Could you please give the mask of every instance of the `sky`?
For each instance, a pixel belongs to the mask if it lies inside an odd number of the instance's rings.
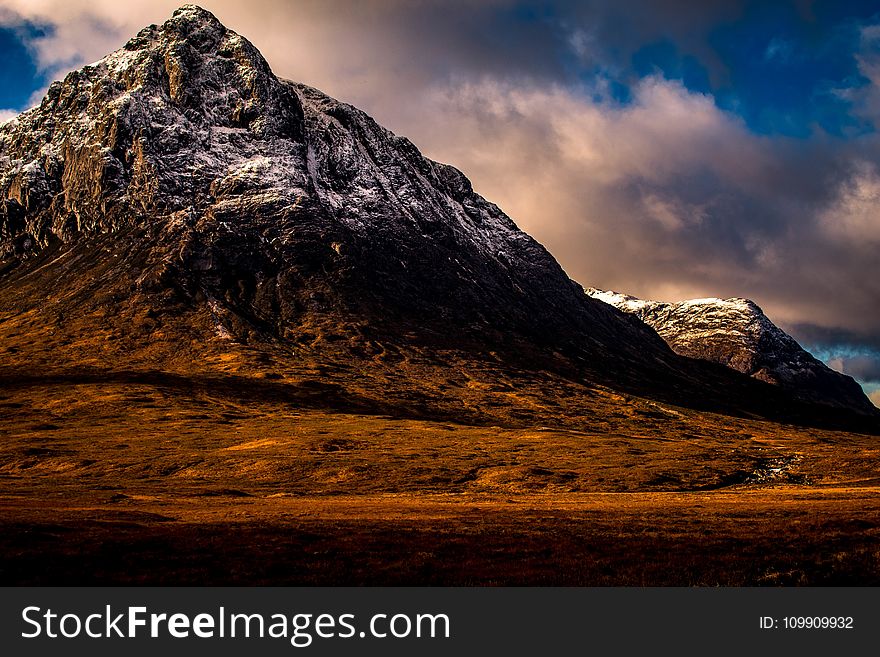
[[[392,131],[409,137],[427,156],[460,167],[480,191],[552,252],[571,277],[583,284],[668,302],[697,297],[748,297],[817,356],[860,381],[875,403],[880,404],[880,88],[880,6],[876,2],[623,0],[618,1],[410,0],[204,0],[200,4],[260,48],[277,75],[313,85],[364,110]],[[36,104],[52,80],[119,47],[143,26],[164,21],[181,2],[127,0],[0,0],[0,121]]]

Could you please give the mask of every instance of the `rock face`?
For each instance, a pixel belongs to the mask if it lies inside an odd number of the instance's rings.
[[[682,403],[775,409],[752,384],[678,357],[642,322],[584,294],[543,247],[519,229],[498,207],[477,195],[461,171],[425,158],[411,142],[387,131],[362,112],[304,85],[277,78],[254,46],[200,8],[186,4],[161,26],[148,26],[118,51],[55,82],[39,106],[0,126],[0,302],[0,320],[8,336],[36,335],[44,346],[38,361],[33,340],[16,347],[21,364],[39,368],[81,364],[94,368],[136,367],[162,371],[231,366],[244,357],[258,370],[269,361],[300,365],[306,354],[364,377],[408,348],[413,363],[432,360],[435,382],[462,368],[436,356],[443,349],[457,349],[462,358],[559,373],[580,383],[599,384]]]
[[[757,304],[750,300],[741,298],[720,299],[716,298],[695,299],[676,303],[648,301],[610,291],[587,288],[586,292],[592,298],[603,301],[637,317],[655,330],[677,354],[692,358],[705,360],[721,364],[760,380],[788,389],[802,399],[870,412],[873,406],[857,383],[850,377],[833,371],[806,351],[790,336],[770,321]]]

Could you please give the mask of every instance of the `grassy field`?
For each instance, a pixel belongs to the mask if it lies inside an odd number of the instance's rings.
[[[876,437],[796,427],[702,413],[596,390],[579,422],[565,426],[490,426],[360,413],[343,413],[321,408],[320,396],[308,403],[246,390],[168,379],[157,382],[70,379],[7,381],[0,392],[0,576],[2,584],[316,584],[735,585],[880,584],[880,452]]]
[[[380,495],[242,499],[239,494],[196,498],[172,497],[89,504],[84,500],[55,500],[22,506],[20,499],[6,495],[0,502],[3,562],[0,571],[4,584],[74,584],[451,585],[879,585],[880,577],[880,496],[876,489],[831,489],[819,492],[787,487],[743,492],[663,493],[485,496],[472,495]]]

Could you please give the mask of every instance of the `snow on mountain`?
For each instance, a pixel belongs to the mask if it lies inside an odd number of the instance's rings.
[[[673,303],[644,300],[617,292],[586,288],[587,295],[635,316],[655,330],[677,354],[718,363],[763,381],[788,388],[804,399],[869,410],[869,402],[860,387],[852,378],[833,371],[802,348],[797,341],[774,324],[753,301],[742,298],[702,298]]]
[[[145,28],[121,49],[51,85],[43,103],[0,131],[0,187],[7,201],[0,211],[6,248],[23,255],[56,237],[66,241],[77,233],[107,230],[145,214],[161,214],[169,224],[195,213],[219,223],[248,206],[257,205],[275,215],[277,238],[283,240],[296,215],[319,208],[352,232],[366,234],[377,229],[414,229],[427,236],[437,231],[440,218],[451,239],[466,242],[498,260],[532,254],[539,247],[495,206],[474,194],[467,179],[455,168],[425,159],[407,139],[393,135],[356,108],[337,101],[310,87],[276,78],[258,51],[244,38],[221,25],[208,11],[186,4],[163,25]]]

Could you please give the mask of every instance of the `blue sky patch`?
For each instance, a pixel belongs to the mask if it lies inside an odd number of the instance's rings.
[[[42,73],[38,70],[33,54],[26,44],[28,40],[44,35],[46,30],[30,24],[24,24],[16,28],[0,27],[0,56],[4,62],[0,70],[0,108],[19,110],[24,110],[29,106],[32,94],[37,90],[45,86],[46,81]]]

